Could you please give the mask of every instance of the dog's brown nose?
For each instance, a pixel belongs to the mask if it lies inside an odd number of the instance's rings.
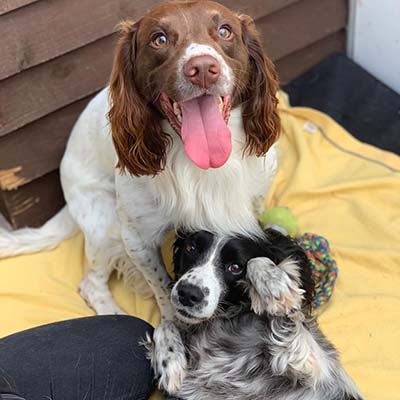
[[[203,88],[207,89],[216,82],[219,76],[220,72],[220,66],[218,62],[213,56],[206,55],[192,57],[184,66],[183,71],[186,77],[194,84]]]

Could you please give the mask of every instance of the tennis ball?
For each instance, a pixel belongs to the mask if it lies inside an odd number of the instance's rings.
[[[264,229],[276,225],[284,229],[290,236],[294,236],[298,233],[299,229],[297,221],[295,217],[292,212],[288,208],[284,207],[277,207],[265,210],[259,218],[260,223]]]

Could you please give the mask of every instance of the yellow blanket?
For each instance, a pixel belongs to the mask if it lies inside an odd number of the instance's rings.
[[[322,113],[307,108],[290,108],[282,101],[281,111],[284,133],[279,143],[280,159],[280,170],[270,195],[266,200],[266,206],[289,206],[298,219],[301,231],[317,233],[328,238],[339,266],[339,277],[333,298],[320,314],[321,328],[340,350],[345,367],[369,400],[400,400],[400,171],[400,158],[392,154],[358,142],[331,119]],[[77,293],[77,286],[83,275],[84,256],[82,235],[77,235],[52,251],[8,259],[0,261],[0,337],[25,329],[55,321],[94,315]],[[159,317],[157,308],[152,300],[144,300],[128,292],[114,276],[111,284],[113,292],[120,306],[130,313],[146,320],[155,325]]]

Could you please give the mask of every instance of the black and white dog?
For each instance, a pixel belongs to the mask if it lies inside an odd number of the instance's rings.
[[[171,297],[177,316],[183,323],[181,329],[186,349],[187,365],[186,375],[177,394],[178,398],[189,400],[358,400],[364,398],[340,364],[336,350],[320,331],[311,310],[314,290],[309,261],[303,250],[290,239],[274,230],[267,230],[265,239],[252,239],[241,237],[220,237],[205,231],[181,235],[176,241],[174,247],[174,263],[176,278]],[[167,357],[152,365],[162,364],[166,366],[169,361]],[[179,347],[170,346],[168,350],[172,355]]]

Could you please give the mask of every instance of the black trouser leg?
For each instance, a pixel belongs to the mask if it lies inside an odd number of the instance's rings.
[[[153,374],[143,346],[139,345],[139,341],[145,337],[146,332],[152,335],[153,328],[145,322],[136,318],[125,316],[104,316],[78,319],[60,322],[28,330],[0,339],[0,393],[14,392],[28,400],[41,400],[45,399],[58,400],[148,400],[152,388]]]

